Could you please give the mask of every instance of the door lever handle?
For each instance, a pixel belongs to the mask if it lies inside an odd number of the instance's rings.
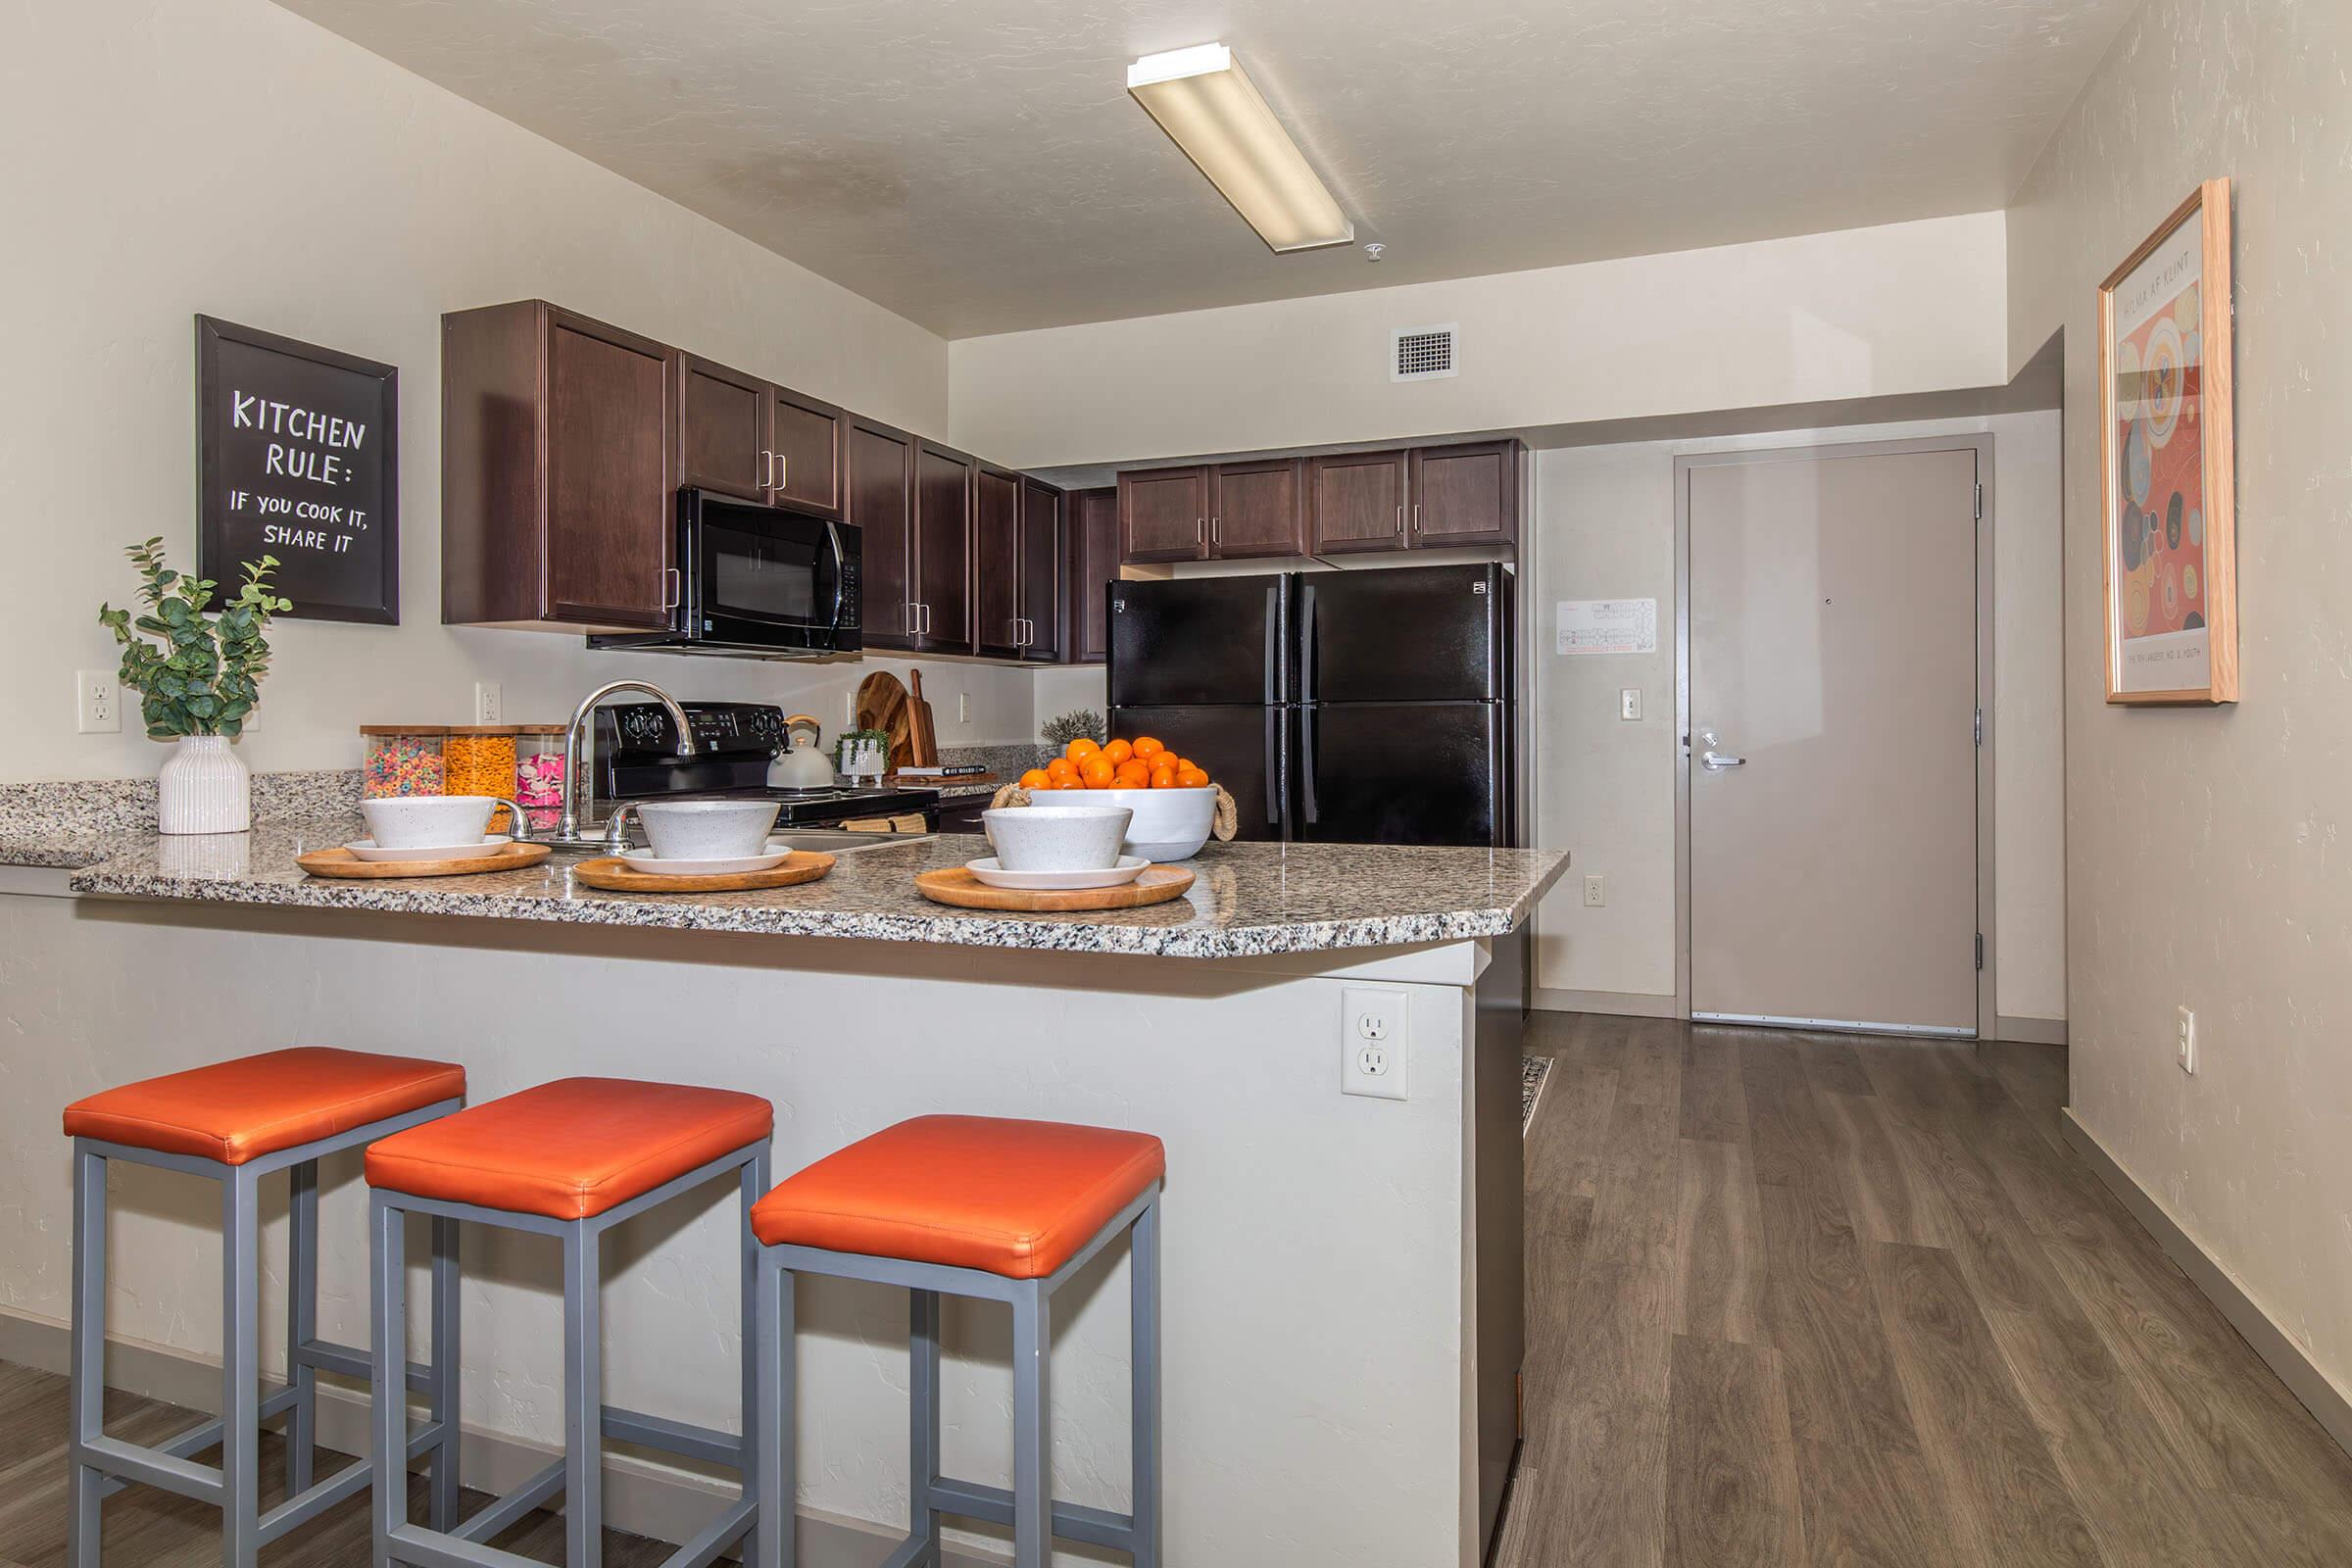
[[[1709,770],[1722,770],[1745,765],[1747,759],[1723,755],[1710,750],[1701,753],[1701,765]]]

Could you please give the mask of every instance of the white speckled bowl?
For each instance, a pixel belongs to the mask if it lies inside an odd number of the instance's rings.
[[[729,859],[760,855],[780,809],[779,802],[751,800],[705,800],[644,803],[637,808],[653,854],[663,859]]]
[[[374,845],[386,850],[471,845],[482,842],[497,801],[487,796],[417,796],[361,800],[360,809]]]
[[[1133,814],[1123,852],[1162,862],[1187,859],[1200,853],[1210,835],[1214,820],[1216,790],[1213,785],[1197,788],[1089,790],[1086,799],[1130,808]]]
[[[1133,812],[1125,808],[1091,805],[1042,806],[989,809],[983,813],[984,828],[1004,870],[1018,872],[1087,871],[1110,869],[1117,863]]]

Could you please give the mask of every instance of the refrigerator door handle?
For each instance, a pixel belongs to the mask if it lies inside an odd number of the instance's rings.
[[[1283,776],[1281,733],[1284,715],[1280,709],[1268,706],[1263,716],[1266,821],[1268,826],[1280,830],[1283,825],[1287,781]]]
[[[1312,826],[1319,821],[1319,808],[1315,789],[1317,766],[1315,751],[1315,710],[1311,707],[1301,707],[1299,710],[1299,730],[1300,736],[1299,778],[1302,823]]]
[[[1281,627],[1282,578],[1278,576],[1269,580],[1266,590],[1266,605],[1264,616],[1262,681],[1264,702],[1270,706],[1285,701],[1277,674],[1281,650]]]
[[[1317,700],[1317,631],[1316,591],[1311,581],[1302,581],[1300,588],[1300,689],[1297,701],[1307,703]]]

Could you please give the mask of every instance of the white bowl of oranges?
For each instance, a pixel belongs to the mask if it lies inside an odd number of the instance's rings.
[[[1148,736],[1100,743],[1083,738],[1071,742],[1064,755],[1023,774],[1019,782],[1040,805],[1060,800],[1045,792],[1084,791],[1084,804],[1128,808],[1133,812],[1122,852],[1159,861],[1186,859],[1199,853],[1213,829],[1217,790],[1206,771],[1154,738]]]

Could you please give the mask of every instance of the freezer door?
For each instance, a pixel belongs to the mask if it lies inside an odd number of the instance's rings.
[[[1241,840],[1278,840],[1286,837],[1286,785],[1289,773],[1290,710],[1280,707],[1237,706],[1113,707],[1109,712],[1112,734],[1131,740],[1150,735],[1200,765],[1236,799]]]
[[[1120,583],[1109,584],[1108,702],[1114,707],[1235,704],[1262,706],[1290,702],[1287,575],[1276,575]]]
[[[1311,572],[1299,574],[1296,609],[1302,702],[1371,702],[1487,701],[1509,695],[1509,650],[1506,606],[1512,578],[1497,564]]]
[[[1308,842],[1503,846],[1508,844],[1508,708],[1500,703],[1318,705],[1298,709],[1296,837]]]

